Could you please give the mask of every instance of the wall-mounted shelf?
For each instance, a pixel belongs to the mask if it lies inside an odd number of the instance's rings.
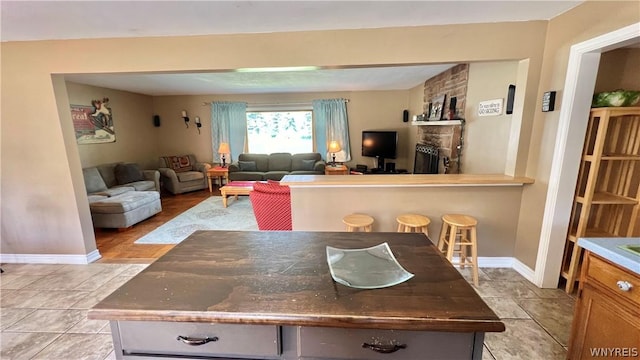
[[[462,124],[462,120],[442,120],[440,121],[413,121],[412,120],[411,125],[418,126],[434,126],[453,125],[460,125]]]

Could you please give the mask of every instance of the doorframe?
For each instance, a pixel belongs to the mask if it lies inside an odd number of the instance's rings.
[[[591,103],[600,60],[600,54],[605,51],[623,47],[640,39],[640,22],[574,45],[570,49],[567,71],[560,110],[558,127],[546,201],[535,268],[534,283],[541,288],[557,288],[562,261],[577,177]]]

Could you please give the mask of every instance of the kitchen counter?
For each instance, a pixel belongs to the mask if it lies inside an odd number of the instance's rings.
[[[222,356],[285,359],[317,357],[376,359],[406,359],[451,357],[476,358],[481,352],[484,333],[505,331],[504,325],[451,264],[444,258],[424,234],[415,233],[278,232],[197,231],[90,310],[88,318],[110,320],[116,355],[121,360],[140,356]],[[339,248],[363,248],[388,242],[398,262],[415,277],[392,287],[370,290],[355,289],[334,282],[329,271],[325,249],[327,245]],[[395,340],[405,338],[391,357],[363,348],[367,341]],[[184,339],[201,333],[199,341],[211,342],[199,348]],[[242,336],[252,336],[251,344],[234,342]],[[223,344],[224,335],[234,333],[233,339]],[[216,332],[215,336],[203,336],[203,332]]]
[[[633,245],[640,246],[640,238],[578,238],[578,245],[611,262],[640,275],[640,256],[618,247],[622,245]]]

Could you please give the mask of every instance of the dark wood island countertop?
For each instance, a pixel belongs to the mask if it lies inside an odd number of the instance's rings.
[[[371,329],[419,330],[459,332],[499,332],[505,330],[505,326],[424,234],[410,233],[289,232],[197,231],[190,236],[90,310],[88,318],[118,321],[134,320],[182,322],[209,322],[235,324],[259,324]],[[327,262],[325,247],[329,245],[340,248],[363,248],[377,245],[387,241],[399,264],[416,276],[405,282],[388,288],[369,290],[355,289],[333,282]]]

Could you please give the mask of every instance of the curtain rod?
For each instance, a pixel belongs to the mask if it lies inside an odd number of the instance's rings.
[[[265,103],[247,103],[248,108],[249,107],[254,106],[276,106],[289,105],[293,106],[298,105],[308,105],[312,103],[312,101],[307,101],[309,102],[287,102]],[[211,105],[212,102],[203,102],[202,105],[203,106]],[[350,100],[349,99],[345,99],[344,98],[345,102],[350,102]]]

